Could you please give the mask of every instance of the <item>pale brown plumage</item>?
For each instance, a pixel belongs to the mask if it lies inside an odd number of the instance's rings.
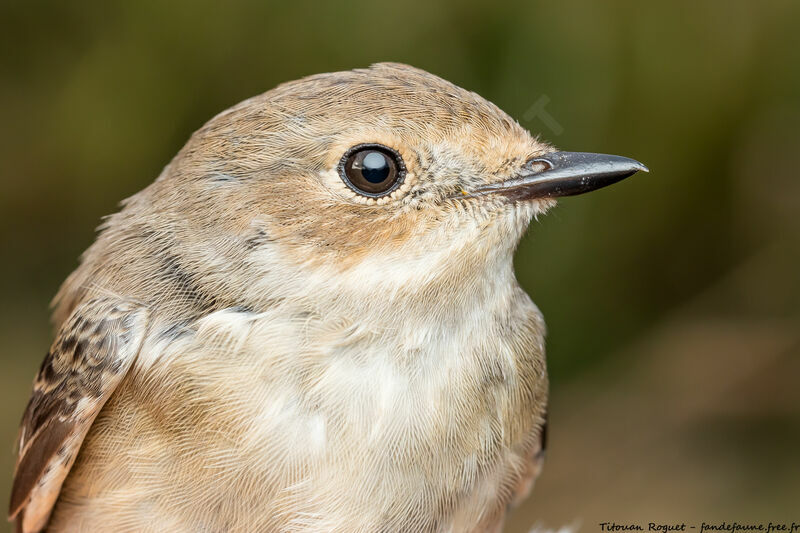
[[[153,184],[125,202],[123,210],[106,221],[97,240],[58,293],[54,315],[59,334],[39,374],[23,422],[10,512],[22,532],[50,530],[189,531],[498,531],[509,503],[525,496],[540,467],[547,391],[541,315],[513,278],[512,253],[530,218],[553,205],[550,199],[510,202],[500,197],[457,197],[461,192],[514,176],[530,159],[550,150],[489,102],[434,76],[404,65],[380,64],[368,69],[316,76],[285,84],[223,112],[198,131]],[[399,152],[409,169],[405,183],[390,197],[378,200],[358,196],[341,182],[335,169],[344,151],[361,142],[381,143]]]

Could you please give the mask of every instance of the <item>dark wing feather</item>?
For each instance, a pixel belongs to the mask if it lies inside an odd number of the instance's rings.
[[[33,391],[22,421],[19,438],[19,450],[8,517],[17,520],[18,530],[26,533],[39,531],[45,527],[62,485],[77,455],[84,438],[96,416],[126,374],[139,351],[145,334],[147,315],[145,307],[132,302],[109,298],[90,301],[78,307],[62,327],[43,363],[34,383]]]

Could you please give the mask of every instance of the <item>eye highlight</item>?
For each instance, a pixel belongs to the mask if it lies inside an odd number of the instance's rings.
[[[370,143],[353,146],[343,155],[339,165],[339,173],[342,180],[352,189],[360,195],[376,198],[388,195],[401,185],[406,175],[406,167],[399,153],[392,149],[379,144]]]

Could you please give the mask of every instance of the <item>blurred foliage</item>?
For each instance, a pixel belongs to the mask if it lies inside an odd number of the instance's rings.
[[[741,518],[770,520],[796,509],[800,496],[800,408],[796,388],[800,342],[800,38],[800,3],[793,1],[636,2],[632,0],[545,2],[310,2],[202,1],[75,2],[4,0],[0,6],[1,196],[0,333],[3,343],[1,441],[10,450],[32,377],[50,341],[47,302],[93,238],[92,228],[123,199],[150,183],[193,131],[220,110],[279,83],[312,73],[347,69],[387,60],[411,63],[482,94],[561,149],[615,153],[641,159],[652,171],[605,190],[568,200],[532,226],[516,257],[518,276],[545,314],[549,325],[548,351],[554,392],[553,451],[535,498],[518,513],[509,530],[524,531],[537,518],[566,521],[580,517],[590,532],[601,519],[656,518],[679,521],[693,514],[730,520],[735,512],[765,513]],[[705,386],[686,388],[699,374],[721,385],[710,397]],[[557,127],[540,115],[525,115],[542,98]],[[2,478],[9,479],[14,458],[2,455]],[[652,436],[619,446],[629,432]],[[741,361],[765,363],[747,366],[753,373],[741,375]],[[615,440],[604,434],[605,426],[623,434]],[[660,395],[640,383],[657,383]]]

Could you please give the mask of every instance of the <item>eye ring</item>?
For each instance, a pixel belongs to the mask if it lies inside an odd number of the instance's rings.
[[[390,194],[402,185],[405,179],[407,172],[405,164],[401,156],[396,150],[377,143],[362,143],[349,148],[341,158],[338,167],[340,177],[347,186],[360,195],[372,198],[380,198]]]

